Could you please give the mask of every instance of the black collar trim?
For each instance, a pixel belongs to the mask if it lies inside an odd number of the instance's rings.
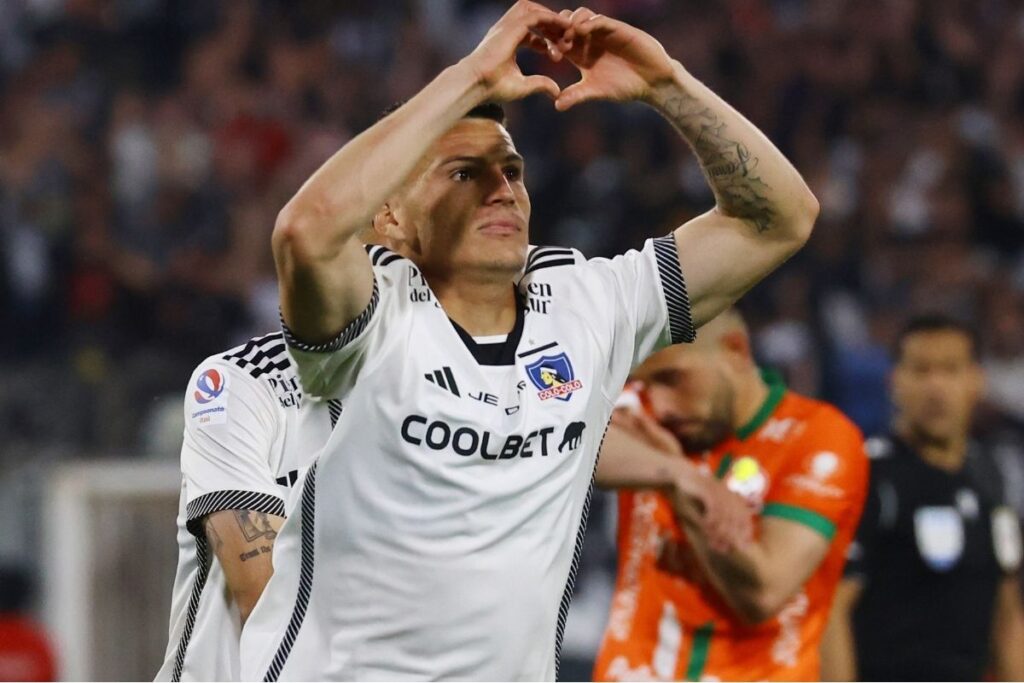
[[[489,344],[479,344],[460,325],[450,318],[449,320],[463,342],[478,364],[482,366],[506,366],[515,364],[515,356],[522,334],[525,322],[525,303],[520,293],[516,289],[516,320],[513,328],[504,342]]]

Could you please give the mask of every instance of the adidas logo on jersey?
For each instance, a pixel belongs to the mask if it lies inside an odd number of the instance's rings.
[[[443,366],[440,370],[436,370],[431,373],[426,373],[424,376],[427,381],[438,386],[443,389],[449,391],[457,397],[461,396],[459,389],[452,372],[450,366]]]

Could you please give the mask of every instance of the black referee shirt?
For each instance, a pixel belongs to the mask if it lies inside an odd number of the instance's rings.
[[[869,440],[872,466],[870,487],[858,535],[851,549],[846,575],[863,580],[863,591],[852,615],[860,680],[981,680],[988,658],[997,589],[1001,578],[1020,564],[1020,532],[1015,513],[1004,504],[1001,477],[992,459],[977,446],[972,444],[964,467],[956,474],[931,466],[894,435]]]

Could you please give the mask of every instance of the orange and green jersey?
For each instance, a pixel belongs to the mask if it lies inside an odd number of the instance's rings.
[[[619,491],[618,577],[605,636],[595,665],[594,680],[817,680],[820,674],[818,649],[836,586],[842,574],[847,548],[855,533],[866,494],[869,470],[861,433],[843,414],[830,405],[788,392],[781,383],[771,383],[769,397],[755,417],[723,444],[702,456],[704,466],[751,502],[761,518],[776,517],[805,525],[830,540],[830,548],[816,571],[776,616],[755,626],[745,625],[729,608],[704,577],[674,517],[672,505],[665,495],[651,490]]]

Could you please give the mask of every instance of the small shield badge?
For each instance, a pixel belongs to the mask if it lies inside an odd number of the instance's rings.
[[[915,511],[914,522],[917,547],[922,558],[929,567],[936,571],[942,572],[947,571],[957,564],[962,554],[964,546],[964,530],[962,518],[956,508],[948,506],[932,506],[921,508]]]
[[[542,401],[551,398],[567,401],[571,398],[572,393],[582,388],[582,382],[575,377],[571,361],[564,352],[554,356],[544,356],[525,367],[527,373],[531,381],[539,391],[538,396]]]

